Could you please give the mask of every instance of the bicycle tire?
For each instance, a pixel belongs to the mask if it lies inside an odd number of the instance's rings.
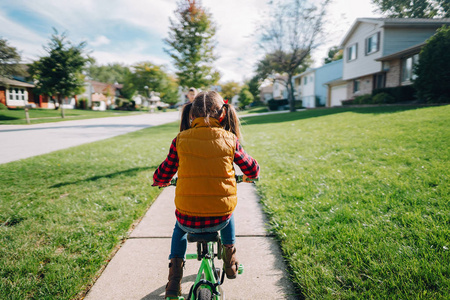
[[[197,300],[210,300],[212,299],[212,295],[211,291],[207,288],[205,287],[200,289],[197,296]]]

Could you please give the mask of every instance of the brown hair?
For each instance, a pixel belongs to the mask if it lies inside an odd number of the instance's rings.
[[[204,116],[206,124],[209,124],[209,118],[219,119],[225,108],[225,114],[221,124],[224,129],[233,133],[241,140],[240,126],[239,119],[233,105],[224,102],[221,96],[216,91],[209,91],[207,92],[202,92],[197,95],[192,103],[185,105],[183,109],[181,118],[180,131],[186,130],[190,128],[191,120]]]

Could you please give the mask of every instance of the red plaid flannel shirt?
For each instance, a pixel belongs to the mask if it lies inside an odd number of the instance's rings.
[[[160,165],[153,175],[154,185],[155,186],[168,184],[177,171],[179,164],[179,160],[176,147],[176,137],[172,142],[167,158]],[[244,174],[250,178],[257,178],[259,175],[259,166],[256,160],[246,153],[236,138],[236,146],[234,158],[234,163],[238,165]],[[190,216],[182,214],[176,210],[175,214],[179,223],[184,226],[194,228],[206,228],[215,226],[229,219],[231,215],[216,217],[200,217]]]

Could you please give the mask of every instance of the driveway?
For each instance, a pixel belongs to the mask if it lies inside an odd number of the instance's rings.
[[[67,121],[61,122],[30,125],[0,125],[0,164],[47,153],[83,144],[97,141],[124,134],[146,128],[172,122],[179,120],[180,112],[166,112],[168,113],[144,114],[121,117],[98,118],[94,119]]]

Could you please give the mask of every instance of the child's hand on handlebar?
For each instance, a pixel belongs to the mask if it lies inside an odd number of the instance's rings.
[[[242,181],[248,183],[253,183],[258,180],[256,179],[258,178],[250,178],[244,174],[243,173]]]
[[[152,185],[152,186],[161,188],[166,187],[170,185],[170,183],[160,183],[154,182]]]

